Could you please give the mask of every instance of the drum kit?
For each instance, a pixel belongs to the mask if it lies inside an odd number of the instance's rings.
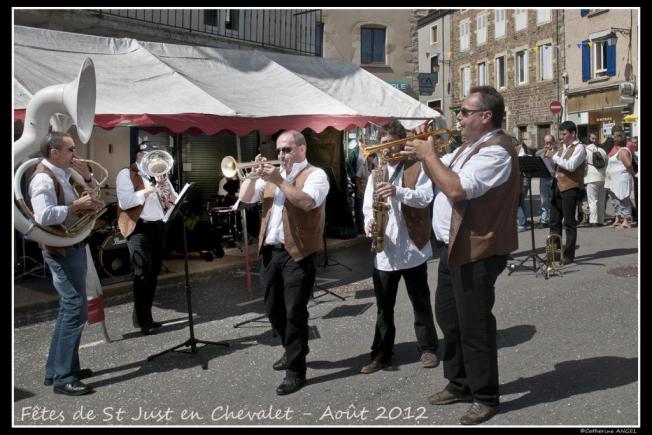
[[[131,268],[129,252],[126,238],[124,238],[118,229],[117,224],[117,202],[107,204],[107,210],[102,219],[98,219],[88,241],[90,246],[94,262],[100,276],[109,277],[117,277],[129,274],[131,273]]]

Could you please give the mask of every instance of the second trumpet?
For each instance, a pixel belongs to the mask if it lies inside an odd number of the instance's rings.
[[[230,178],[237,174],[241,180],[248,179],[254,179],[259,178],[259,174],[254,169],[264,164],[268,164],[276,166],[279,166],[283,163],[279,160],[271,160],[260,162],[255,162],[241,163],[237,162],[235,158],[231,156],[225,156],[220,163],[222,173],[225,177]]]
[[[442,136],[447,135],[449,139],[445,140],[436,141],[434,146],[436,150],[440,150],[445,147],[455,142],[454,132],[452,129],[443,128],[426,132],[416,135],[376,145],[361,146],[362,153],[365,158],[371,154],[381,152],[380,159],[386,161],[393,161],[402,159],[404,157],[397,153],[382,153],[381,150],[388,150],[393,147],[405,144],[408,141],[426,139],[431,136]]]

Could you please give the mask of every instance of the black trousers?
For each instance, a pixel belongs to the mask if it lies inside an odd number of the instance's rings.
[[[150,327],[153,320],[151,310],[153,303],[159,273],[160,273],[165,245],[165,224],[159,221],[155,222],[145,222],[139,219],[135,229],[127,239],[133,273],[134,313],[134,327]]]
[[[307,306],[313,290],[316,275],[315,254],[309,255],[296,263],[284,248],[263,247],[260,277],[261,288],[265,291],[264,301],[266,313],[275,331],[279,334],[288,362],[286,376],[306,378],[306,356],[309,350],[308,345],[309,334],[308,321],[309,315]]]
[[[421,265],[409,269],[393,271],[383,271],[373,268],[373,280],[377,306],[377,318],[373,343],[371,349],[371,360],[375,359],[381,362],[387,362],[392,358],[396,332],[394,320],[394,310],[398,289],[399,280],[402,276],[405,281],[406,289],[412,305],[414,316],[414,327],[417,340],[417,349],[420,354],[426,351],[437,353],[438,340],[430,298],[430,292],[427,280],[427,263],[425,262]]]
[[[498,406],[499,400],[496,329],[496,321],[492,311],[495,299],[494,285],[498,275],[506,268],[507,256],[494,256],[454,268],[448,268],[448,246],[443,246],[439,251],[440,258],[435,303],[436,318],[444,336],[444,349],[443,356],[444,376],[450,382],[445,389],[461,393],[471,393],[475,401],[491,406]]]
[[[581,197],[581,192],[579,188],[573,188],[560,193],[556,180],[553,180],[553,185],[551,203],[550,234],[562,235],[562,218],[563,220],[563,227],[565,231],[565,242],[564,257],[572,261],[575,259],[575,250],[577,239],[577,221],[575,215],[576,209]]]

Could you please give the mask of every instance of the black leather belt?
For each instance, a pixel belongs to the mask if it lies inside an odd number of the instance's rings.
[[[268,244],[264,246],[267,247],[268,247],[275,250],[285,250],[285,248],[284,244],[280,243],[276,244]]]

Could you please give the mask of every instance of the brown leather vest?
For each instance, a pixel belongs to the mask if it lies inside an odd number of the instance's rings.
[[[41,162],[39,162],[30,178],[30,182],[38,173],[45,173],[51,178],[55,187],[55,191],[57,198],[57,205],[61,206],[66,205],[62,186],[53,172]],[[66,255],[65,251],[66,247],[53,247],[39,242],[38,245],[40,249],[47,252],[54,257],[61,257]],[[59,224],[50,226],[62,231],[65,231],[65,225]],[[71,179],[70,181],[73,188],[77,188],[77,184]]]
[[[412,207],[405,204],[401,204],[402,213],[404,217],[410,238],[420,251],[428,243],[431,237],[432,227],[429,207],[421,208]],[[421,164],[417,161],[408,161],[405,165],[403,172],[403,177],[402,182],[404,188],[415,189],[418,178],[421,171]]]
[[[118,226],[121,233],[126,239],[134,230],[139,217],[145,205],[139,205],[126,210],[121,209],[119,205],[117,210],[118,216]],[[145,189],[144,182],[139,174],[139,170],[134,162],[129,169],[129,173],[135,192]]]
[[[516,215],[519,197],[519,167],[516,152],[508,136],[502,132],[478,145],[467,157],[464,164],[482,148],[491,145],[500,145],[509,153],[512,161],[511,171],[507,181],[499,186],[493,188],[480,197],[468,200],[467,199],[453,203],[449,241],[449,267],[458,267],[471,262],[496,255],[506,255],[518,248],[518,241],[516,225]]]
[[[294,260],[298,261],[323,248],[323,235],[325,219],[325,199],[320,206],[305,212],[286,199],[283,207],[282,216],[285,248]],[[263,218],[260,229],[258,251],[260,256],[264,244],[267,228],[271,215],[271,211],[277,187],[274,183],[267,183],[263,199]],[[292,184],[296,189],[302,190],[308,176],[314,171],[318,169],[309,164],[298,175]]]
[[[585,169],[584,162],[572,172],[564,169],[558,166],[556,173],[557,183],[560,193],[575,187],[584,188],[584,179]],[[569,160],[573,153],[576,146],[582,146],[582,144],[578,143],[567,147],[566,152],[563,156],[563,160]],[[562,156],[563,149],[560,149],[557,155]]]

